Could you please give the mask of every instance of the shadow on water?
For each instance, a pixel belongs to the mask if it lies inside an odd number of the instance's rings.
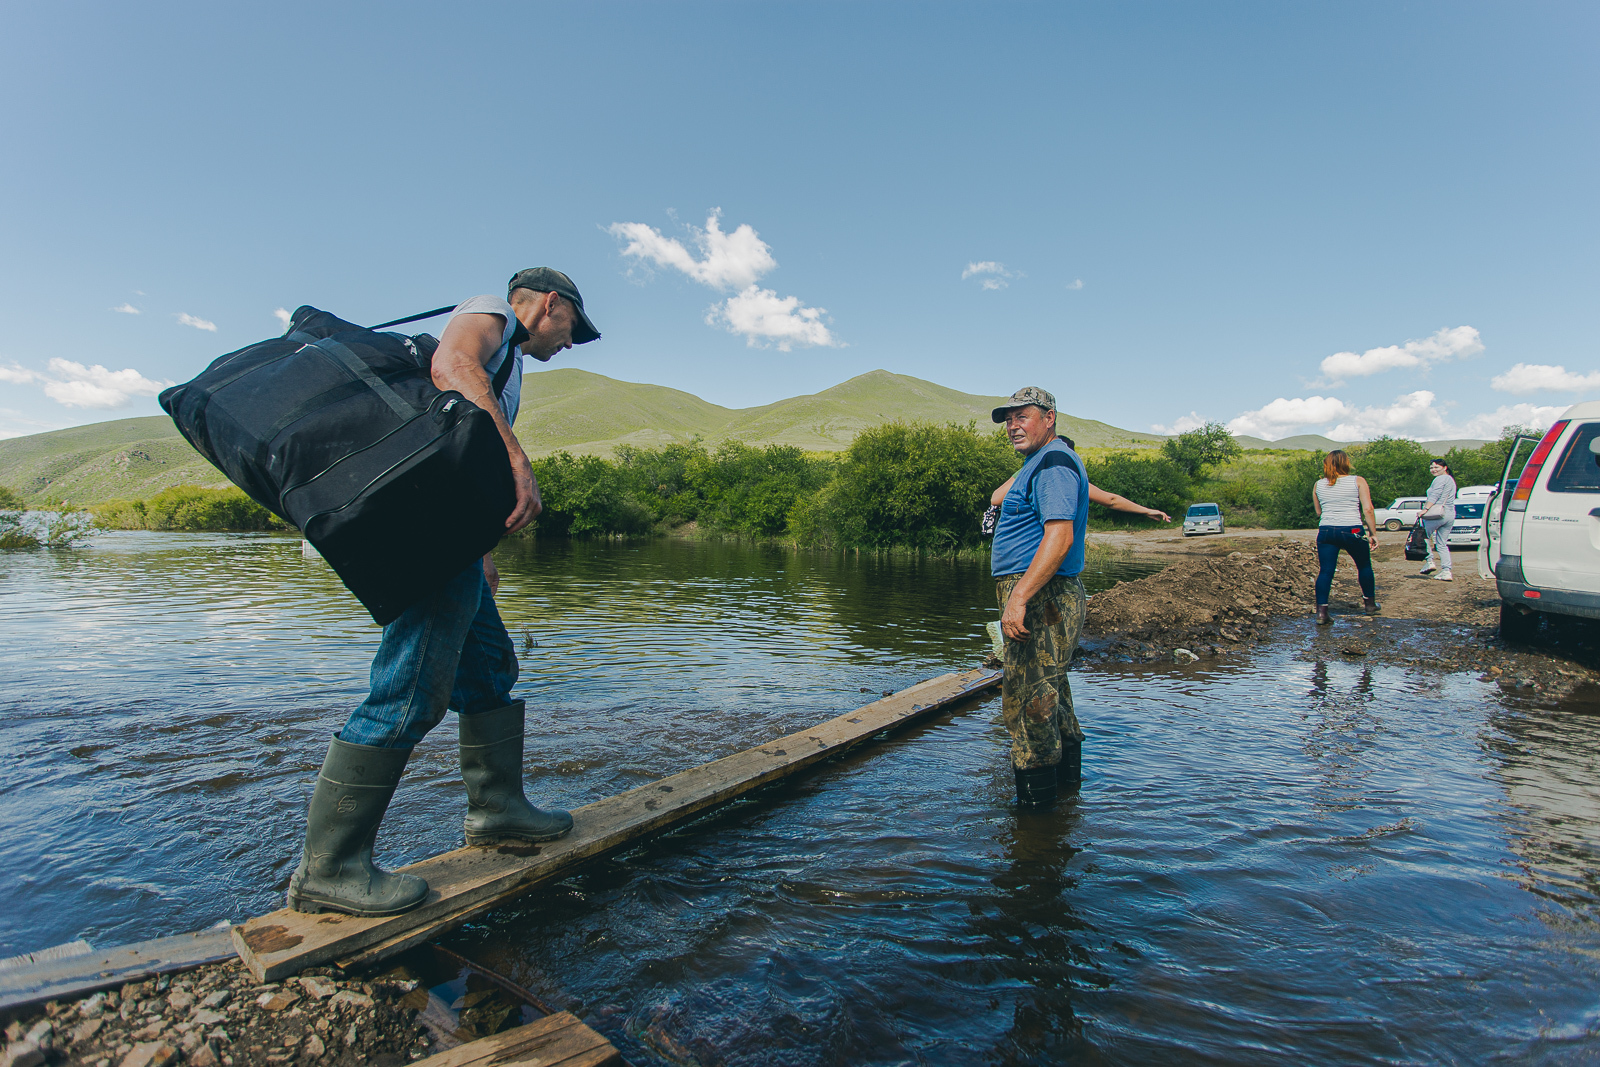
[[[1083,791],[1050,814],[1017,814],[996,698],[976,702],[770,787],[584,870],[458,931],[447,942],[558,1007],[576,1010],[640,1064],[1486,1062],[1566,1062],[1599,1056],[1600,703],[1525,704],[1470,679],[1298,657],[1311,624],[1243,662],[1111,666],[1073,675],[1087,740]],[[103,945],[192,929],[274,907],[297,855],[304,803],[326,739],[361,695],[376,633],[325,568],[283,537],[110,535],[85,552],[16,554],[0,559],[0,829],[0,955],[87,936]],[[638,545],[524,543],[502,551],[503,611],[518,645],[531,718],[528,761],[537,799],[574,806],[774,737],[944,670],[970,666],[983,651],[994,591],[980,564],[809,555],[731,545],[655,542]],[[458,845],[462,802],[451,719],[418,749],[378,843],[386,862],[405,862]]]

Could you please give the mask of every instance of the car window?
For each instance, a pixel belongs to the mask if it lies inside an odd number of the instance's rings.
[[[1409,499],[1404,502],[1403,508],[1412,509],[1419,509],[1423,507],[1425,503],[1425,499]]]
[[[1600,433],[1600,421],[1581,424],[1571,438],[1549,477],[1546,488],[1552,492],[1589,493],[1600,493],[1600,461],[1590,450],[1590,444]]]
[[[1457,503],[1455,507],[1456,519],[1481,519],[1484,511],[1484,504],[1480,502],[1476,503]]]
[[[1217,505],[1196,505],[1190,507],[1187,514],[1190,517],[1205,517],[1216,516],[1220,513]]]

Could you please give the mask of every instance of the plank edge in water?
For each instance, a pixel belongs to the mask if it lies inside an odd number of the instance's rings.
[[[1001,673],[979,669],[946,674],[920,683],[819,724],[576,809],[574,831],[567,838],[543,846],[464,847],[401,868],[428,878],[432,893],[420,907],[393,917],[363,918],[330,913],[304,914],[281,910],[251,919],[233,930],[234,947],[260,981],[275,981],[309,967],[331,962],[346,966],[370,963],[411,946],[533,888],[563,876],[583,862],[654,833],[844,751],[888,729],[897,728],[991,688],[1001,681]]]

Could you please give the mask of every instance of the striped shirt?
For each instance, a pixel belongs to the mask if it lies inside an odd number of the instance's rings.
[[[1360,507],[1359,488],[1356,476],[1347,474],[1340,477],[1336,483],[1330,484],[1326,477],[1318,480],[1313,491],[1321,507],[1320,525],[1350,528],[1363,525]]]

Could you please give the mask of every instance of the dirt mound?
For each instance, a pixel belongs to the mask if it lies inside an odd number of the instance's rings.
[[[1086,634],[1114,638],[1095,652],[1128,654],[1147,660],[1181,647],[1205,656],[1258,641],[1263,626],[1273,618],[1311,614],[1318,563],[1315,548],[1297,540],[1252,555],[1236,551],[1223,558],[1182,561],[1146,578],[1120,584],[1088,599]]]

